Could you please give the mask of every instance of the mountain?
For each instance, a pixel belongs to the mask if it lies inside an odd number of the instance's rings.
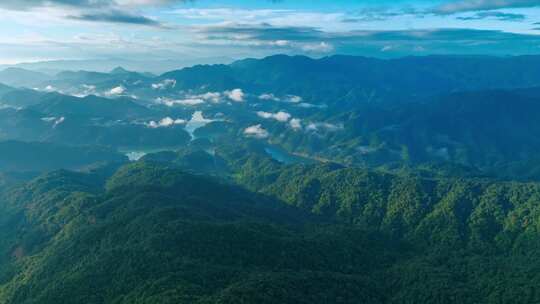
[[[433,179],[409,178],[330,165],[305,167],[272,165],[254,159],[245,164],[241,178],[267,176],[276,181],[264,185],[262,192],[281,197],[293,207],[265,195],[254,193],[214,178],[185,173],[173,165],[143,162],[126,165],[110,176],[92,173],[52,172],[2,194],[0,218],[0,268],[3,274],[0,289],[0,300],[5,304],[57,303],[330,303],[425,303],[433,300],[439,303],[493,303],[497,302],[530,303],[539,300],[533,288],[539,283],[540,277],[529,270],[538,267],[538,235],[536,219],[540,189],[538,184],[503,183],[472,179]]]
[[[291,94],[303,96],[308,100],[319,100],[327,102],[336,102],[349,99],[352,95],[363,99],[399,99],[401,95],[409,96],[441,94],[445,92],[529,87],[540,86],[540,73],[534,67],[540,63],[540,56],[497,57],[481,56],[468,57],[462,56],[442,56],[408,57],[388,60],[351,56],[334,56],[317,59],[301,56],[276,55],[261,59],[248,59],[237,61],[229,65],[200,66],[166,73],[161,76],[162,79],[176,79],[181,89],[189,88],[193,89],[202,84],[207,84],[212,88],[222,88],[233,89],[237,87],[256,93],[272,93],[278,95]],[[205,81],[199,80],[204,73],[209,77]]]
[[[39,84],[36,90],[0,85],[0,179],[0,304],[90,303],[97,304],[324,303],[438,303],[443,304],[540,303],[540,258],[540,85],[539,56],[503,57],[428,56],[384,60],[349,56],[317,58],[278,55],[260,59],[245,59],[226,65],[200,65],[168,72],[158,76],[130,71],[131,67],[120,60],[102,72],[64,71]]]
[[[169,72],[157,77],[137,73],[118,67],[109,73],[87,72],[65,72],[58,75],[51,85],[66,94],[46,93],[25,89],[6,92],[3,97],[3,104],[32,111],[42,119],[63,119],[66,123],[52,131],[53,123],[45,130],[30,132],[32,127],[43,125],[37,121],[25,124],[5,122],[0,138],[27,140],[10,134],[23,132],[12,129],[15,125],[34,134],[28,140],[46,140],[64,143],[90,144],[133,143],[137,146],[152,141],[152,147],[172,144],[176,147],[189,141],[180,123],[150,130],[147,124],[167,118],[186,122],[197,110],[212,118],[210,123],[194,130],[192,134],[214,141],[243,143],[246,139],[245,128],[259,125],[265,132],[265,140],[289,152],[315,158],[332,160],[346,165],[376,167],[390,163],[416,166],[436,162],[447,162],[462,166],[479,168],[486,173],[516,178],[537,176],[539,165],[536,160],[540,147],[537,137],[538,104],[540,100],[540,74],[531,67],[538,57],[469,57],[447,56],[411,57],[386,60],[348,56],[335,56],[317,59],[300,56],[277,55],[261,59],[245,59],[229,65],[201,65]],[[287,116],[288,124],[275,118],[276,113]],[[240,102],[231,102],[232,93],[239,94]],[[173,129],[182,134],[175,141]],[[15,120],[23,114],[16,114],[11,120]],[[77,98],[67,94],[86,97]]]
[[[293,240],[279,257],[268,254],[274,245],[295,236],[295,232],[284,227],[293,227],[306,220],[302,214],[264,198],[212,180],[183,173],[173,169],[139,164],[122,169],[108,180],[106,193],[100,194],[99,181],[93,176],[64,172],[53,173],[39,178],[10,195],[6,214],[14,214],[11,231],[21,231],[23,235],[3,239],[14,247],[19,263],[37,265],[28,271],[27,284],[20,285],[16,268],[12,278],[2,289],[0,298],[7,303],[51,303],[57,301],[76,303],[83,299],[87,303],[119,301],[126,304],[138,299],[163,303],[184,299],[188,301],[202,301],[231,285],[238,279],[238,270],[248,276],[263,273],[280,277],[286,277],[278,271],[290,267],[301,269],[306,262],[297,251],[307,252],[311,246],[318,246],[316,241]],[[336,285],[335,292],[340,293],[337,283],[362,279],[335,274],[336,278],[328,277],[324,279]],[[318,276],[307,271],[298,273],[291,278],[317,280]],[[117,264],[106,277],[101,276],[101,268]],[[53,282],[62,282],[72,287],[59,291]],[[96,275],[102,277],[90,285],[80,283]],[[78,269],[70,280],[65,277],[67,269]],[[103,243],[102,250],[92,251],[96,240]],[[29,214],[19,213],[25,206],[34,205]],[[1,251],[8,260],[11,253],[4,246]],[[291,256],[292,260],[280,267],[284,256]],[[104,297],[93,298],[93,292],[103,292]],[[42,273],[49,273],[47,283],[40,278]],[[139,293],[145,285],[147,294],[142,299]],[[217,250],[223,246],[231,246],[229,252]],[[33,199],[25,202],[26,193],[32,193]],[[361,297],[361,287],[354,287],[355,292]],[[26,291],[27,286],[43,287]],[[140,263],[132,264],[131,259],[139,259]],[[50,223],[47,228],[40,225],[46,222]],[[275,224],[284,225],[283,229],[278,229]],[[59,268],[58,258],[64,259]],[[126,193],[126,187],[134,190]],[[55,198],[64,198],[62,203]],[[19,229],[28,229],[26,234]],[[122,235],[131,235],[131,240]],[[242,271],[241,263],[247,267]],[[259,271],[257,265],[265,267]]]
[[[56,77],[57,80],[87,82],[91,83],[100,82],[108,80],[113,77],[111,74],[107,73],[88,71],[64,71],[57,74]]]
[[[76,71],[83,70],[87,71],[108,72],[116,67],[121,66],[130,70],[140,72],[163,73],[170,70],[179,68],[192,66],[198,64],[206,64],[229,63],[234,60],[230,58],[217,56],[217,57],[194,58],[192,59],[184,58],[168,60],[154,60],[147,58],[141,60],[137,60],[122,58],[75,60],[58,60],[21,63],[13,65],[6,65],[5,67],[23,68],[29,70],[36,71],[52,75],[62,71]],[[5,66],[0,64],[0,68]]]
[[[26,87],[31,88],[36,85],[38,85],[47,80],[51,79],[51,76],[43,73],[27,70],[19,68],[8,68],[0,71],[0,82],[10,86],[21,87]]]
[[[141,151],[163,148],[179,147],[187,145],[190,142],[191,138],[182,125],[177,125],[165,128],[151,128],[143,124],[130,122],[102,123],[91,120],[80,120],[73,118],[66,118],[55,126],[48,125],[48,132],[42,135],[42,140],[65,144],[88,145],[101,145],[131,151]]]
[[[193,67],[185,68],[181,70],[173,71],[162,74],[159,78],[163,80],[172,79],[176,81],[176,89],[191,89],[200,90],[202,87],[209,90],[215,90],[219,91],[241,87],[246,84],[243,80],[234,75],[234,70],[231,66],[223,65],[198,65]]]
[[[13,90],[15,89],[13,88],[8,86],[0,83],[0,96],[2,96],[8,92],[12,91]]]
[[[89,84],[98,84],[104,82],[116,81],[121,83],[122,81],[147,79],[146,74],[137,73],[128,71],[120,67],[117,67],[108,73],[87,71],[66,71],[58,73],[55,80],[56,82],[61,81],[67,81],[84,83]]]
[[[0,92],[0,99],[2,104],[13,107],[18,108],[22,108],[37,104],[40,102],[42,97],[45,93],[31,89],[21,88],[19,89],[7,89],[3,92],[4,93]]]
[[[442,94],[423,98],[417,101],[399,104],[388,104],[366,103],[343,109],[336,107],[310,113],[291,114],[301,115],[303,130],[294,129],[278,121],[262,121],[262,127],[269,132],[269,141],[280,145],[290,152],[328,159],[348,165],[374,167],[394,162],[409,164],[416,164],[434,162],[448,162],[478,168],[492,172],[513,162],[530,162],[535,159],[540,151],[540,143],[537,137],[540,108],[540,95],[537,89],[519,89],[470,91]],[[226,137],[229,141],[239,134],[215,133],[215,137]],[[324,121],[325,125],[321,123],[310,125],[310,121]]]
[[[40,113],[23,109],[19,110],[12,108],[0,109],[0,140],[18,139],[22,141],[39,141],[42,133],[50,127],[50,123],[41,119],[45,116]]]
[[[398,136],[405,138],[409,135],[409,147],[425,147],[430,146],[437,151],[448,151],[448,156],[442,155],[455,162],[482,165],[489,165],[510,160],[524,160],[534,158],[540,151],[540,142],[533,134],[540,130],[536,122],[540,117],[540,94],[533,97],[523,97],[519,90],[512,91],[488,91],[456,93],[436,99],[423,109],[420,107],[405,115],[415,116],[406,123]],[[413,139],[410,135],[421,130]]]
[[[120,66],[119,66],[117,67],[112,70],[111,70],[109,74],[124,74],[131,73],[122,67]]]
[[[135,103],[128,98],[121,98],[112,100],[92,95],[81,98],[55,93],[51,93],[42,97],[39,103],[29,109],[51,116],[80,116],[114,118],[134,118],[144,116],[150,113],[148,109]]]
[[[16,186],[21,185],[31,180],[39,175],[39,172],[0,172],[0,192],[7,191],[11,188]]]
[[[151,148],[170,147],[177,147],[186,145],[191,139],[189,133],[184,129],[185,124],[175,123],[161,126],[151,127],[148,122],[162,120],[166,114],[155,112],[143,106],[134,103],[128,98],[109,99],[93,96],[80,98],[53,93],[39,94],[36,104],[20,109],[8,108],[0,109],[0,140],[8,140],[50,142],[60,144],[89,146],[93,145],[143,150]]]
[[[232,90],[238,88],[254,94],[270,93],[277,95],[297,95],[317,104],[340,105],[364,101],[406,101],[422,97],[459,91],[523,88],[540,86],[540,73],[533,67],[540,62],[540,56],[493,57],[485,56],[441,56],[409,57],[393,59],[381,59],[338,55],[317,59],[301,56],[276,55],[260,59],[248,59],[240,60],[228,65],[200,65],[167,72],[158,77],[151,75],[129,71],[116,65],[112,72],[66,71],[58,73],[55,77],[40,75],[25,75],[23,79],[32,79],[32,86],[49,87],[66,92],[80,93],[85,90],[81,86],[94,86],[100,91],[105,92],[119,86],[123,86],[127,89],[141,91],[143,85],[147,87],[140,94],[146,97],[152,93],[150,85],[167,80],[176,80],[176,91],[191,90],[202,92]],[[35,73],[11,67],[5,71],[16,73]]]
[[[14,141],[2,141],[0,144],[0,171],[9,172],[19,171],[40,172],[61,169],[80,169],[97,163],[114,162],[123,162],[128,161],[126,157],[111,149],[97,147],[79,146],[66,146],[49,143],[39,143],[37,142],[29,143]]]

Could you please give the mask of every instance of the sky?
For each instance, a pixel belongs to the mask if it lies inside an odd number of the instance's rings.
[[[485,54],[498,56],[540,54],[540,0],[362,0],[180,0],[0,0],[0,64],[57,60],[108,60],[217,62],[248,57],[260,57],[276,54],[306,55],[316,57],[339,54],[381,57],[417,56],[437,54],[457,54],[468,55]]]

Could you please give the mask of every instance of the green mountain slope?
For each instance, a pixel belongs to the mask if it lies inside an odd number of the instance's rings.
[[[389,97],[396,98],[400,96],[430,95],[456,91],[481,90],[540,86],[540,74],[534,67],[540,60],[538,56],[497,57],[481,56],[468,57],[464,56],[439,56],[409,57],[386,60],[354,56],[333,56],[317,59],[301,56],[276,55],[260,59],[248,59],[237,61],[230,65],[198,66],[161,74],[160,79],[176,79],[178,89],[193,89],[205,85],[214,90],[241,88],[259,93],[290,94],[300,95],[311,101],[318,100],[332,103],[345,101],[348,96],[355,96],[359,99],[384,100]]]
[[[49,143],[39,143],[37,142],[29,143],[14,141],[0,141],[0,171],[17,171],[21,172],[28,171],[35,171],[39,172],[64,168],[65,169],[80,169],[96,163],[115,162],[126,162],[128,158],[112,149],[100,147],[78,146],[68,146]]]
[[[26,185],[2,194],[0,220],[2,239],[0,246],[0,303],[385,303],[531,303],[539,300],[539,295],[534,291],[540,280],[538,229],[540,186],[536,184],[504,183],[473,179],[456,180],[409,178],[374,172],[356,171],[335,166],[282,167],[258,161],[244,167],[241,177],[245,181],[260,176],[275,179],[260,190],[282,198],[295,208],[262,194],[256,194],[212,178],[184,173],[173,165],[140,162],[128,165],[109,178],[97,174],[60,171],[43,176]],[[249,166],[259,171],[245,172]],[[255,181],[250,187],[258,187]]]
[[[226,302],[243,297],[247,303],[259,299],[264,303],[276,303],[275,295],[287,300],[292,295],[305,302],[324,303],[330,299],[342,297],[345,303],[354,303],[359,299],[380,302],[381,296],[377,288],[362,272],[373,269],[365,248],[378,248],[382,251],[377,260],[389,260],[381,241],[369,239],[348,229],[302,229],[309,217],[295,210],[260,196],[204,178],[153,165],[136,164],[122,169],[108,181],[106,193],[96,193],[93,178],[65,172],[45,176],[11,194],[3,208],[16,215],[8,219],[19,224],[11,225],[12,237],[5,239],[4,261],[11,257],[14,269],[0,288],[0,301],[7,303],[200,303]],[[304,298],[291,286],[284,290],[273,284],[277,281],[305,284]],[[263,284],[272,290],[269,294],[256,294]],[[316,291],[322,286],[326,286],[324,291]],[[344,289],[343,282],[351,286]],[[236,297],[237,292],[244,294]]]

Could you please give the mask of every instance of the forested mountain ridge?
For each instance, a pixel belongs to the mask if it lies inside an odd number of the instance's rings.
[[[496,179],[467,172],[462,168],[448,168],[436,166],[409,170],[405,168],[388,170],[385,166],[377,170],[349,167],[331,163],[300,164],[286,165],[273,159],[263,151],[247,152],[237,147],[218,149],[213,157],[227,164],[227,170],[221,172],[252,191],[264,193],[305,211],[335,221],[368,229],[374,229],[396,237],[421,242],[425,241],[439,243],[448,241],[450,246],[519,246],[529,244],[527,239],[515,238],[519,234],[538,233],[534,222],[535,214],[540,214],[540,188],[537,182],[520,182]],[[174,163],[184,164],[182,158],[187,154],[182,154]],[[205,167],[203,160],[191,166]]]
[[[249,302],[253,300],[251,292],[257,291],[257,285],[248,286],[253,283],[271,284],[276,280],[311,282],[312,290],[306,286],[304,301],[327,301],[337,294],[354,296],[344,302],[349,304],[354,299],[378,299],[362,275],[341,275],[339,270],[347,264],[320,263],[325,260],[330,261],[331,252],[325,252],[309,257],[320,245],[338,242],[348,243],[354,239],[363,240],[361,236],[335,234],[318,236],[319,232],[304,232],[300,225],[309,217],[288,207],[229,186],[222,186],[206,178],[190,175],[161,166],[137,164],[122,169],[109,180],[106,193],[96,192],[94,177],[61,172],[41,177],[24,188],[13,190],[3,200],[11,203],[2,205],[4,221],[19,223],[11,226],[3,248],[4,263],[13,268],[0,289],[0,300],[4,303],[118,303],[130,303],[137,301],[144,303],[210,303],[233,300],[235,291],[248,292],[244,297]],[[316,291],[320,279],[334,285],[332,293],[322,292],[320,297],[308,293]],[[339,282],[355,283],[347,291],[340,291]],[[275,289],[276,294],[287,297],[295,291]],[[260,294],[262,301],[275,301],[272,297]],[[299,236],[303,233],[314,234],[306,240]],[[85,284],[91,277],[94,284]],[[129,186],[131,191],[125,191],[124,186]],[[366,259],[361,264],[369,267]]]
[[[385,92],[401,92],[401,94],[432,94],[455,91],[531,87],[540,85],[540,74],[534,67],[540,64],[540,56],[507,57],[471,56],[441,56],[409,57],[385,60],[365,57],[339,55],[317,59],[301,56],[276,55],[260,59],[246,59],[235,62],[230,65],[201,66],[165,73],[159,77],[166,79],[175,79],[181,84],[200,73],[209,74],[213,77],[220,75],[216,83],[230,89],[242,84],[246,89],[272,90],[276,94],[292,94],[320,98],[327,96],[337,97],[334,93],[346,93],[352,90],[364,89]],[[212,78],[205,78],[205,82],[214,85]],[[192,87],[192,83],[186,84],[186,88]],[[514,77],[508,77],[510,72]]]
[[[422,242],[442,244],[446,243],[450,246],[481,246],[485,245],[518,247],[532,245],[527,238],[521,239],[515,236],[521,233],[538,233],[537,228],[530,222],[540,211],[540,189],[537,183],[525,183],[494,181],[489,179],[445,178],[435,178],[429,179],[408,175],[402,176],[379,172],[371,172],[364,169],[343,168],[328,166],[294,166],[289,168],[260,173],[265,170],[250,168],[242,175],[241,180],[251,188],[276,197],[304,210],[365,228],[378,229],[395,236]]]
[[[5,228],[0,260],[4,275],[0,289],[0,302],[5,303],[148,303],[325,303],[331,302],[344,303],[402,303],[406,302],[467,303],[530,303],[538,300],[534,288],[540,278],[534,270],[540,267],[535,257],[539,249],[537,223],[540,189],[539,184],[493,182],[480,179],[429,179],[349,169],[333,165],[286,166],[254,159],[243,167],[239,181],[275,179],[260,190],[268,195],[282,198],[287,204],[239,188],[212,178],[184,173],[173,164],[144,162],[131,164],[120,169],[111,177],[89,173],[73,173],[62,171],[42,176],[27,185],[3,192],[0,221]],[[249,167],[267,169],[248,172]]]
[[[0,142],[0,171],[7,172],[13,171],[18,172],[44,172],[62,168],[65,169],[80,169],[98,163],[117,162],[121,163],[127,161],[127,157],[110,148],[91,146],[70,146],[41,143],[37,142],[31,143],[13,141]]]
[[[386,106],[373,104],[359,104],[352,111],[327,110],[328,120],[337,126],[342,121],[342,130],[318,134],[326,136],[309,136],[294,130],[277,131],[278,136],[272,136],[272,140],[289,150],[309,155],[314,155],[352,165],[361,165],[376,166],[391,162],[415,164],[435,161],[452,163],[477,167],[491,173],[506,171],[511,166],[517,166],[521,163],[533,164],[540,150],[540,143],[537,136],[540,117],[540,100],[537,89],[516,89],[461,92],[433,96],[421,102]],[[533,165],[532,170],[539,165]]]

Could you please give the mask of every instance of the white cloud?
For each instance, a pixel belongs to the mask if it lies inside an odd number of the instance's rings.
[[[462,0],[458,1],[454,1],[440,5],[431,11],[438,14],[453,14],[461,12],[475,11],[490,10],[506,8],[531,7],[540,6],[540,2],[537,0]]]
[[[152,6],[169,4],[174,2],[174,0],[117,0],[113,1],[115,2],[119,5],[128,6]]]
[[[269,93],[265,93],[263,94],[262,94],[258,97],[260,100],[273,101],[280,101],[280,99],[273,94]]]
[[[154,121],[151,121],[145,125],[150,128],[157,128],[168,127],[176,125],[186,124],[186,120],[180,119],[173,119],[169,117],[165,117],[158,122]]]
[[[63,123],[65,121],[65,117],[45,117],[41,118],[42,121],[50,123],[53,123],[53,126],[51,127],[55,128],[59,125]]]
[[[63,123],[65,121],[65,117],[61,117],[55,121],[53,127],[54,128],[55,128],[59,125]]]
[[[253,137],[261,139],[266,138],[269,136],[269,132],[262,128],[262,127],[259,123],[258,125],[254,125],[249,127],[244,130],[244,134],[249,137]]]
[[[246,9],[218,8],[192,8],[188,9],[178,9],[171,12],[180,15],[185,18],[193,19],[214,20],[218,20],[245,21],[260,22],[261,18],[274,17],[295,12],[292,10],[258,9],[254,9],[250,10]]]
[[[295,103],[299,103],[303,101],[303,98],[299,96],[295,95],[287,95],[283,97],[278,97],[274,94],[270,93],[265,93],[260,95],[257,97],[261,100],[269,101],[284,102]]]
[[[260,111],[256,114],[260,117],[266,119],[273,119],[282,122],[286,122],[290,120],[292,115],[286,112],[282,111],[276,113],[272,113]]]
[[[187,95],[182,99],[172,99],[164,97],[160,97],[155,100],[156,103],[163,104],[170,107],[177,105],[192,106],[203,104],[207,102],[216,103],[220,103],[222,99],[223,94],[218,92],[207,92],[207,93],[195,95]],[[238,99],[234,101],[243,101],[243,93],[234,92],[230,92],[227,94],[231,94],[235,96],[228,97],[234,100],[233,98]]]
[[[281,122],[287,122],[291,117],[291,115],[290,114],[286,112],[281,111],[277,113],[275,113],[273,118]]]
[[[287,95],[286,98],[287,101],[293,103],[299,103],[303,101],[303,98],[299,96],[293,95]]]
[[[163,104],[170,107],[177,105],[194,106],[203,104],[207,102],[216,103],[220,103],[224,95],[231,99],[239,102],[243,100],[243,94],[240,89],[239,93],[234,91],[221,93],[217,92],[209,92],[201,94],[193,95],[186,95],[181,99],[173,99],[165,97],[159,97],[155,99],[155,102],[159,104]]]
[[[217,92],[208,92],[203,94],[192,96],[192,98],[199,98],[204,100],[209,101],[213,103],[219,103],[221,99],[222,95],[221,93]]]
[[[274,45],[282,47],[290,45],[290,41],[286,40],[276,40],[278,41],[274,41]]]
[[[337,125],[329,123],[322,122],[319,122],[315,123],[309,123],[306,128],[307,132],[308,131],[316,132],[322,130],[333,132],[341,130],[344,128],[343,125]]]
[[[187,98],[189,99],[178,100],[174,101],[178,104],[183,105],[187,105],[192,106],[199,105],[204,103],[206,102],[202,99],[198,98]]]
[[[172,12],[179,15],[184,18],[202,21],[208,23],[212,22],[225,24],[232,23],[254,25],[266,24],[274,26],[280,26],[284,27],[295,26],[302,27],[308,25],[313,25],[324,30],[347,29],[341,21],[347,14],[340,12],[324,12],[306,11],[290,9],[246,9],[224,8],[192,8],[190,9],[179,9]],[[285,43],[285,39],[278,39],[275,43]]]
[[[44,92],[50,93],[53,92],[57,92],[63,94],[65,93],[61,90],[51,85],[47,85],[46,87],[42,88],[33,88],[34,90]]]
[[[295,118],[294,118],[290,120],[289,124],[292,129],[297,130],[301,130],[302,128],[302,124],[301,119]]]
[[[325,42],[322,42],[318,43],[308,43],[301,45],[301,49],[304,51],[308,52],[325,53],[331,52],[334,50],[334,46],[331,44]]]
[[[233,89],[235,90],[223,92],[227,97],[233,101],[238,102],[242,102],[244,101],[245,93],[241,90],[243,89]]]
[[[172,79],[166,79],[162,81],[163,82],[153,84],[151,85],[153,90],[163,90],[171,88],[174,88],[176,85],[176,80]]]
[[[122,86],[118,86],[111,89],[111,90],[106,93],[106,95],[112,96],[117,95],[121,95],[125,93],[126,89]]]
[[[324,105],[319,105],[308,103],[299,103],[295,106],[302,108],[325,108],[328,106]]]
[[[43,121],[46,122],[53,122],[58,118],[54,117],[44,117],[40,119]]]
[[[82,91],[74,96],[79,97],[85,97],[89,95],[97,95],[96,91],[96,87],[95,85],[91,85],[83,84],[82,87]]]
[[[172,107],[176,105],[191,106],[199,105],[204,103],[206,102],[202,99],[198,98],[176,99],[162,98],[158,98],[157,97],[156,102],[160,104],[163,104],[169,107]]]
[[[49,92],[55,92],[59,90],[55,87],[51,85],[47,85],[44,89],[44,91]]]

